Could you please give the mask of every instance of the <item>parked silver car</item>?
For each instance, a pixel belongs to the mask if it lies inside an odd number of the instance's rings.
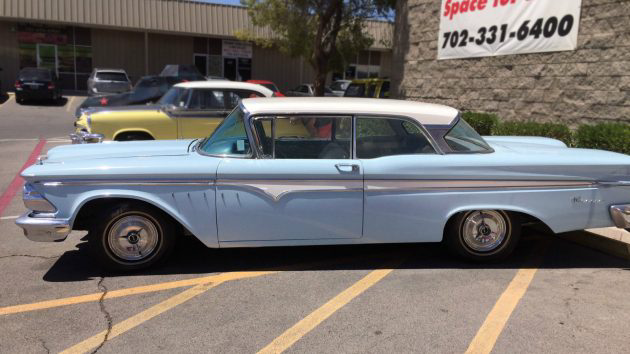
[[[88,93],[87,91],[88,96],[103,95],[120,93],[132,90],[132,84],[125,70],[121,69],[107,69],[95,68],[89,77],[87,83]]]
[[[350,80],[335,80],[330,87],[334,95],[340,97],[344,96],[345,91],[352,81]]]

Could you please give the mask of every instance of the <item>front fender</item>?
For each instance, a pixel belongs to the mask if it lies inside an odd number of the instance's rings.
[[[170,192],[143,191],[122,189],[103,189],[84,191],[78,193],[67,210],[71,210],[69,217],[71,226],[73,226],[80,211],[85,204],[94,200],[112,198],[121,198],[141,201],[150,204],[166,213],[172,217],[208,247],[218,247],[218,243],[214,202],[214,190],[206,187],[201,187],[195,191],[190,191],[190,187],[186,192],[174,190]]]

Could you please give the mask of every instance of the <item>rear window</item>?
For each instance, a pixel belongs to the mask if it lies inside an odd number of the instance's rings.
[[[365,85],[363,84],[350,84],[346,90],[344,94],[345,97],[364,97],[365,95]]]
[[[127,82],[128,80],[127,76],[123,73],[117,72],[97,72],[96,74],[96,78],[100,80],[114,81],[123,82]]]
[[[45,69],[30,68],[26,68],[26,69],[21,70],[18,77],[21,80],[51,80],[52,78],[51,72],[49,70]]]

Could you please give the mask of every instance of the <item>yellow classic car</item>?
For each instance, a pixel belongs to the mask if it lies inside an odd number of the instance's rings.
[[[273,96],[273,92],[263,86],[256,84],[218,80],[180,83],[174,86],[155,105],[118,107],[89,109],[82,114],[75,123],[75,133],[71,135],[73,143],[98,142],[105,140],[127,141],[132,140],[153,140],[201,138],[210,135],[234,107],[244,98]],[[295,135],[301,135],[304,128],[294,131]]]

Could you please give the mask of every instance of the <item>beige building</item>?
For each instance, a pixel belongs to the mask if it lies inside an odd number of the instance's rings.
[[[198,1],[164,0],[0,0],[0,61],[2,89],[9,91],[19,69],[23,67],[49,67],[57,72],[65,89],[85,90],[88,76],[93,68],[124,68],[135,83],[140,76],[158,74],[166,64],[195,64],[203,74],[224,77],[234,80],[260,79],[274,81],[283,91],[312,80],[313,72],[308,63],[298,58],[291,58],[276,50],[262,48],[250,43],[238,41],[235,36],[237,30],[246,29],[263,36],[271,36],[269,29],[253,27],[244,7],[203,3]],[[373,47],[360,54],[344,73],[335,73],[334,78],[388,77],[390,73],[392,33],[393,26],[388,22],[369,21],[366,28],[374,39]]]

